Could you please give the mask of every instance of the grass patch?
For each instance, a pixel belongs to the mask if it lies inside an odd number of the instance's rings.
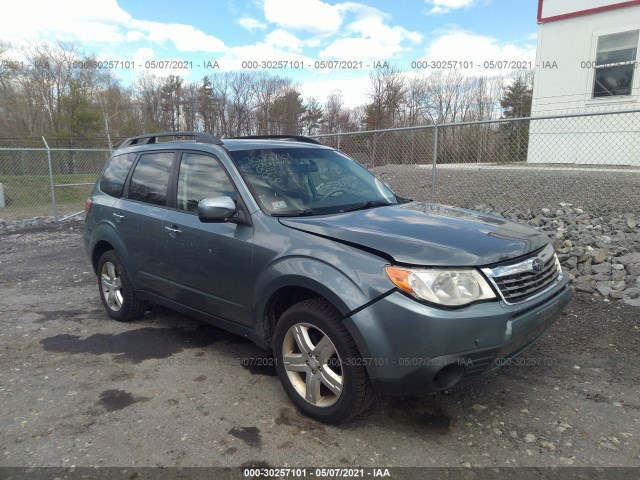
[[[24,218],[29,216],[46,215],[51,215],[51,188],[49,176],[0,176],[0,182],[4,186],[5,208],[0,210],[0,218]],[[81,210],[87,197],[93,186],[54,187],[58,212],[65,212],[71,210]],[[66,174],[53,176],[55,185],[75,183],[94,183],[98,174]]]

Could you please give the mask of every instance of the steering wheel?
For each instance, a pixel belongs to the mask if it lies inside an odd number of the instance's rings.
[[[322,201],[329,197],[330,196],[336,193],[342,192],[343,193],[348,193],[347,191],[342,188],[338,188],[330,191],[321,197],[318,201]]]

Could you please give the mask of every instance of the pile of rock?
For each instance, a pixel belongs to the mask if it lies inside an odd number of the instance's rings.
[[[39,227],[54,223],[54,220],[52,216],[40,216],[31,218],[16,220],[8,220],[0,219],[0,229],[15,230],[24,229],[22,228]],[[82,220],[82,218],[78,216],[64,220],[67,221],[75,221]]]
[[[581,208],[574,208],[572,204],[560,203],[556,210],[545,208],[536,211],[511,208],[498,210],[481,206],[477,209],[490,213],[499,214],[504,217],[530,225],[546,233],[554,242],[559,259],[565,270],[573,281],[577,291],[615,299],[620,299],[631,305],[640,306],[640,229],[635,215],[630,213],[619,214],[603,210],[597,213],[587,212]]]

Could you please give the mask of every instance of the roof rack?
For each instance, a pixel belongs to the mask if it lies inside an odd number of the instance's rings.
[[[118,148],[123,148],[128,146],[149,144],[158,143],[156,139],[167,137],[193,137],[194,141],[202,143],[207,143],[211,144],[222,145],[223,143],[220,138],[208,133],[203,132],[183,131],[179,131],[175,132],[169,132],[155,133],[136,136],[128,138],[121,143]]]
[[[309,137],[298,135],[251,135],[247,136],[229,137],[227,139],[265,139],[288,140],[306,143],[316,144],[321,145],[318,141]]]

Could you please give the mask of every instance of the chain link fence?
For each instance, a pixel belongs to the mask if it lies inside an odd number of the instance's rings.
[[[555,209],[562,202],[593,211],[640,214],[640,110],[627,111],[460,123],[315,136],[324,144],[337,148],[367,166],[392,187],[397,194],[413,199],[505,213],[521,210]],[[106,149],[72,148],[0,148],[0,219],[12,220],[43,216],[53,216],[58,219],[81,212],[86,198],[110,152]]]
[[[640,213],[640,110],[538,117],[503,120],[472,122],[315,136],[321,143],[337,148],[365,165],[391,186],[397,194],[413,199],[499,212],[521,210],[556,209],[560,203],[570,203],[577,207],[600,211]]]
[[[85,149],[47,148],[45,141],[45,148],[0,148],[0,220],[16,220],[42,216],[52,216],[57,220],[79,213],[83,210],[85,201],[97,177],[110,153],[109,149]]]

